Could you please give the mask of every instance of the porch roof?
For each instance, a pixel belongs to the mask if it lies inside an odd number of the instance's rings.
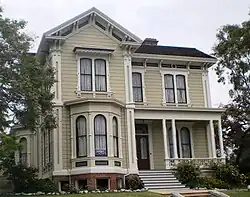
[[[221,114],[226,110],[222,108],[191,108],[164,107],[160,107],[136,106],[135,109],[135,119],[166,119],[187,120],[217,120],[221,118]]]

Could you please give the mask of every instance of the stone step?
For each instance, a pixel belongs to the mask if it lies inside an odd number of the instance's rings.
[[[155,172],[151,173],[139,173],[140,176],[145,176],[158,175],[164,176],[173,175],[173,173],[169,172],[161,172],[163,173],[159,172]]]
[[[182,184],[178,182],[171,182],[173,183],[169,182],[171,183],[145,183],[144,186],[148,188],[152,186],[177,186]]]
[[[201,192],[198,191],[196,192],[188,192],[180,193],[185,197],[209,197],[210,195],[208,191],[199,191]]]
[[[177,180],[174,176],[172,177],[143,177],[143,178],[141,177],[139,178],[143,181],[168,181]]]
[[[147,188],[150,190],[159,189],[183,189],[186,187],[182,185],[176,185],[164,186],[166,185],[163,186],[159,185],[161,186],[155,185],[154,186],[146,187]]]
[[[148,180],[142,182],[145,184],[152,184],[167,183],[180,183],[177,179],[174,179],[170,180]]]
[[[146,177],[144,178],[151,177],[164,178],[169,178],[167,177],[171,178],[169,177],[175,177],[174,174],[167,174],[169,175],[163,174],[151,174],[145,175],[146,174],[142,175],[139,175],[139,177]]]

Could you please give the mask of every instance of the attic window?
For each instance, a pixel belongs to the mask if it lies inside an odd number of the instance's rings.
[[[88,24],[88,22],[89,18],[84,18],[78,21],[78,29],[83,27],[84,26]]]
[[[185,65],[177,65],[176,67],[178,68],[185,69],[188,67]]]
[[[72,32],[73,28],[73,24],[71,24],[71,25],[67,27],[62,30],[61,31],[61,36],[66,36]]]
[[[132,66],[143,66],[143,62],[132,62]]]
[[[161,66],[165,68],[171,68],[171,64],[162,64]]]
[[[117,40],[122,41],[122,38],[117,35],[116,33],[112,32],[112,36],[116,38]]]
[[[192,65],[188,68],[193,69],[199,69],[200,71],[201,67],[202,66],[196,66]]]
[[[104,30],[106,29],[105,26],[103,26],[100,22],[96,21],[95,24],[99,27]]]
[[[147,67],[158,67],[158,63],[147,63]]]

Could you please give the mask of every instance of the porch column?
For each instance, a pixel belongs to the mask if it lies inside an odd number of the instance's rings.
[[[162,119],[163,136],[164,146],[164,155],[165,169],[167,169],[169,165],[168,162],[168,154],[167,139],[167,134],[166,123],[166,119]]]
[[[177,147],[177,143],[176,132],[175,119],[173,119],[171,120],[172,124],[172,132],[173,146],[174,159],[177,159],[178,158]]]
[[[224,149],[223,142],[222,127],[221,123],[221,119],[219,119],[218,122],[218,130],[219,140],[220,148],[221,158],[225,158]]]
[[[211,143],[212,157],[215,158],[216,158],[216,153],[215,140],[214,129],[213,120],[209,120],[210,133],[211,139]]]

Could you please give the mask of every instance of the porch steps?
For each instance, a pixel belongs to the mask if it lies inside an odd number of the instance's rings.
[[[208,191],[194,191],[196,192],[192,191],[193,192],[185,192],[180,194],[183,195],[185,197],[210,197],[211,196]]]
[[[180,183],[176,178],[171,170],[149,170],[147,171],[139,171],[139,176],[140,178],[143,182],[145,187],[149,189],[149,190],[162,189],[178,189],[185,188],[185,186]]]

